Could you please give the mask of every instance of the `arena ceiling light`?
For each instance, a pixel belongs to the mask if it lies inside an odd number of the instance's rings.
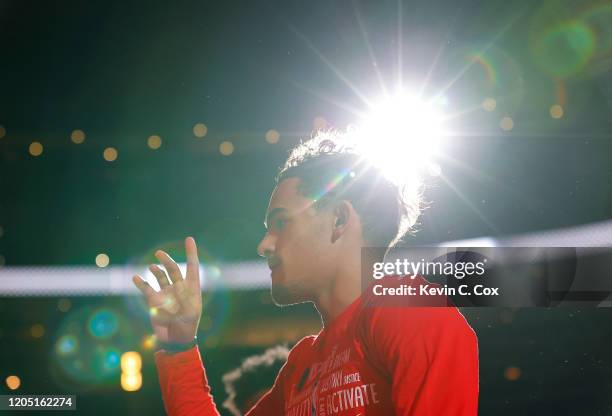
[[[444,116],[440,100],[425,101],[416,96],[402,91],[385,97],[371,105],[368,113],[363,116],[361,121],[357,127],[357,145],[362,153],[372,164],[380,169],[388,178],[397,182],[406,182],[418,178],[425,168],[431,170],[435,162],[435,157],[440,150],[441,141],[446,135],[443,128]]]

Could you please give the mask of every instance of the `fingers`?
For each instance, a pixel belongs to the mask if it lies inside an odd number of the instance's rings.
[[[139,275],[135,275],[132,280],[135,285],[143,294],[146,298],[150,298],[151,297],[156,293],[154,289],[140,276]]]
[[[187,264],[186,279],[190,286],[199,290],[200,286],[199,269],[199,262],[196,242],[193,237],[188,237],[185,241],[186,254],[187,260]]]
[[[163,289],[168,286],[170,285],[166,272],[162,269],[156,265],[153,264],[149,266],[149,269],[153,274],[156,278],[158,282],[161,289]]]
[[[145,296],[151,308],[152,313],[163,310],[170,312],[172,314],[176,313],[180,308],[177,300],[175,296],[169,293],[157,292],[139,275],[135,275],[133,278],[133,282]],[[161,269],[157,268],[156,272],[163,272]]]
[[[165,252],[161,250],[157,250],[155,254],[156,258],[163,264],[166,269],[168,275],[173,283],[183,280],[182,274],[176,262]]]
[[[185,297],[187,293],[186,288],[182,285],[185,283],[191,288],[199,293],[200,288],[199,267],[199,263],[196,243],[192,237],[188,237],[185,241],[187,261],[187,269],[185,280],[178,265],[166,252],[159,250],[155,251],[155,256],[162,264],[164,268],[154,265],[150,265],[149,269],[158,281],[159,285],[162,290],[171,285],[177,285],[176,290],[180,297],[181,293]]]

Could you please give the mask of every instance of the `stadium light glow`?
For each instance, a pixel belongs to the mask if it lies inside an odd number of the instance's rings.
[[[437,101],[426,102],[413,95],[401,92],[387,97],[372,105],[369,112],[362,120],[358,128],[358,144],[361,152],[370,162],[381,170],[388,178],[397,182],[405,182],[418,177],[422,170],[430,165],[439,150],[441,140],[445,135],[443,127],[443,112]]]
[[[124,391],[136,391],[140,389],[142,385],[142,375],[141,371],[142,365],[142,359],[140,353],[133,351],[129,351],[122,354],[121,359],[121,386]]]

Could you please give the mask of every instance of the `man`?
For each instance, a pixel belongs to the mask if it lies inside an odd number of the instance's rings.
[[[272,295],[278,306],[311,301],[322,316],[323,328],[318,335],[304,337],[291,351],[273,386],[247,414],[252,416],[285,415],[293,416],[314,415],[476,415],[478,399],[478,356],[476,335],[455,307],[416,307],[411,304],[387,306],[373,300],[362,277],[361,249],[368,246],[391,247],[416,221],[419,208],[418,192],[410,192],[388,180],[349,147],[342,144],[343,137],[326,133],[299,145],[291,154],[280,174],[270,200],[265,221],[267,232],[258,247],[258,253],[266,258],[271,271]],[[162,290],[157,293],[137,275],[134,279],[152,309],[151,322],[161,344],[156,360],[165,408],[170,415],[217,415],[195,339],[202,306],[196,244],[192,238],[186,238],[187,270],[185,280],[174,261],[161,250],[155,254],[166,270],[154,265],[150,267]],[[382,279],[388,285],[397,285],[399,277]]]

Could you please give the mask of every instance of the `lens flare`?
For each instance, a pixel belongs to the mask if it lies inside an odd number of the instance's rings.
[[[111,383],[116,384],[120,371],[120,363],[121,351],[131,350],[138,342],[135,338],[135,329],[131,321],[126,320],[120,312],[109,307],[97,307],[87,306],[67,312],[60,326],[56,332],[57,336],[53,343],[52,357],[55,364],[52,368],[52,374],[58,384],[75,383],[85,386],[99,386]]]
[[[21,383],[21,381],[19,377],[15,375],[9,375],[5,380],[7,387],[11,390],[16,390],[20,387]]]
[[[129,351],[124,353],[121,357],[121,370],[126,373],[131,374],[141,371],[142,364],[142,360],[141,355],[137,352],[133,351]]]
[[[397,183],[405,183],[410,182],[419,177],[422,169],[426,167],[438,153],[441,139],[447,135],[443,128],[443,116],[441,110],[435,101],[425,102],[414,96],[401,92],[391,96],[386,97],[377,104],[373,106],[356,131],[356,148],[376,167],[389,179]]]
[[[79,347],[79,343],[77,338],[74,335],[68,334],[60,337],[57,341],[55,347],[57,354],[64,356],[71,354],[77,351]]]
[[[558,26],[543,34],[534,45],[535,49],[534,54],[539,64],[545,71],[554,76],[561,77],[566,77],[576,73],[583,69],[593,54],[595,47],[595,40],[594,35],[590,28],[582,22],[578,21],[573,21]]]
[[[607,36],[610,32],[610,22],[606,18],[605,7],[584,8],[589,2],[574,2],[567,0],[550,2],[543,2],[532,16],[530,40],[531,51],[536,64],[546,73],[555,78],[567,78],[581,75],[598,52],[602,50],[601,45],[605,44]]]
[[[207,314],[214,318],[207,322],[207,324],[200,328],[198,338],[207,339],[210,337],[220,337],[226,331],[228,322],[233,306],[233,295],[231,291],[227,290],[214,290],[207,293],[205,298],[206,302],[205,307]]]
[[[135,374],[121,374],[121,385],[122,389],[129,392],[136,391],[140,389],[142,385],[142,373],[137,373]]]
[[[492,89],[496,87],[498,82],[496,68],[495,70],[494,65],[488,57],[481,53],[474,52],[468,55],[468,60],[472,63],[476,64],[482,68],[486,76],[488,87]]]
[[[595,37],[596,43],[595,54],[599,56],[604,56],[608,54],[612,51],[612,4],[608,3],[609,4],[600,4],[586,11],[581,15],[581,19],[591,30]]]
[[[145,335],[141,343],[142,348],[146,350],[151,350],[155,347],[157,343],[157,339],[155,335]]]
[[[458,117],[473,107],[481,107],[487,111],[498,110],[504,112],[514,112],[522,107],[525,95],[525,78],[522,66],[515,56],[499,46],[490,43],[476,42],[471,42],[462,47],[459,47],[442,58],[443,62],[439,65],[442,71],[442,77],[447,79],[442,90],[454,97],[453,104],[461,104],[453,109],[447,117],[451,119],[454,112]]]
[[[120,354],[118,349],[112,346],[99,346],[95,348],[92,361],[92,366],[95,372],[101,376],[103,376],[109,373],[115,373],[118,371],[120,363]]]
[[[112,311],[104,309],[93,314],[90,319],[88,325],[88,329],[90,333],[93,337],[100,338],[108,338],[112,336],[117,331],[118,327],[118,320],[116,315]]]

